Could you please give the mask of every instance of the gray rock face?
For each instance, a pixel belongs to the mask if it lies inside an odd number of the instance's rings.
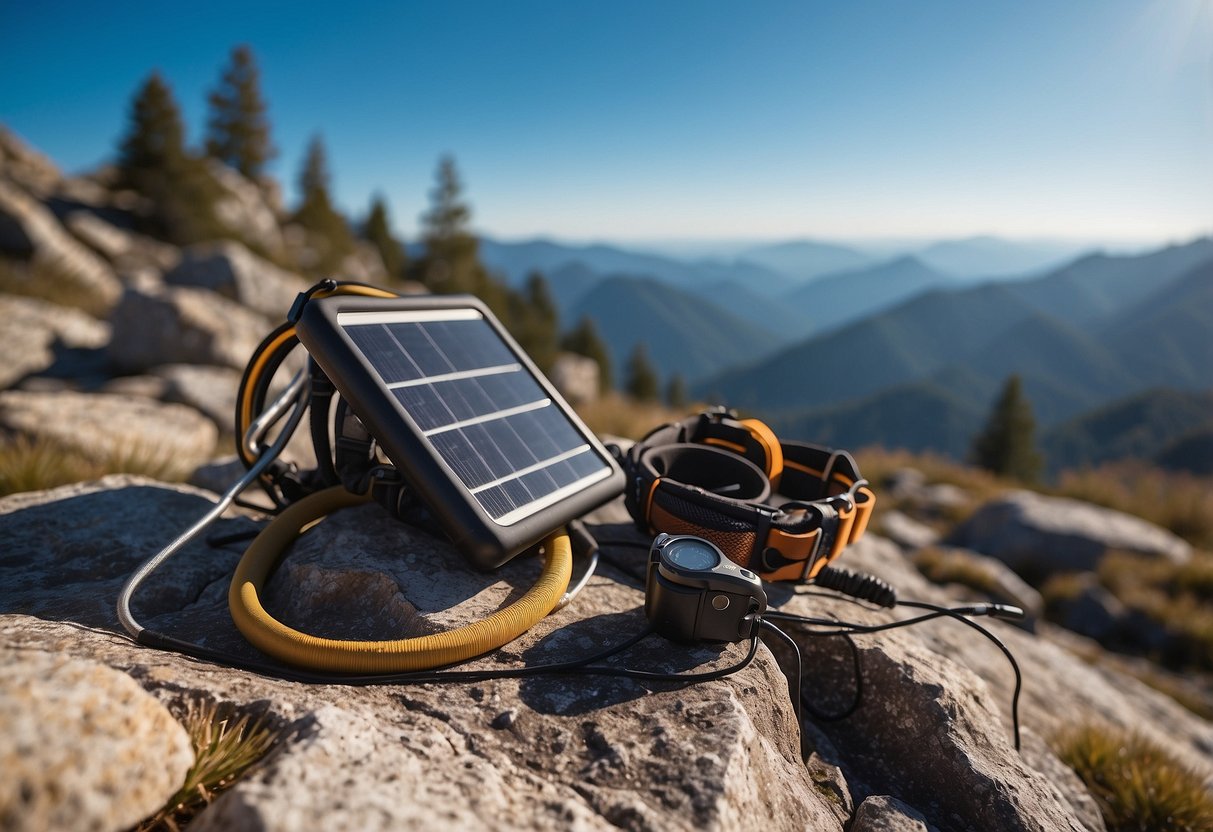
[[[208,170],[221,190],[215,205],[216,219],[231,231],[275,256],[286,249],[273,205],[273,198],[266,195],[262,188],[233,169],[214,160],[208,160]]]
[[[340,273],[343,278],[364,282],[381,284],[387,280],[387,275],[383,260],[377,249],[373,245],[358,239],[355,243],[355,250],[344,258],[340,267]]]
[[[50,212],[36,201],[10,184],[0,180],[0,251],[25,261],[26,266],[22,284],[8,288],[41,297],[52,297],[95,314],[103,314],[116,302],[121,292],[121,284],[107,264],[66,232]]]
[[[971,517],[955,529],[945,542],[972,549],[999,559],[1018,572],[1030,570],[1045,574],[1061,571],[1092,571],[1108,550],[1114,549],[1155,556],[1177,562],[1185,562],[1192,551],[1186,542],[1167,531],[1137,517],[1070,499],[1048,497],[1025,491],[1017,491],[984,505]]]
[[[1057,612],[1058,623],[1073,632],[1099,641],[1110,638],[1125,625],[1129,611],[1117,597],[1100,585],[1094,574],[1085,574],[1078,579],[1079,585],[1073,597],[1061,600]]]
[[[886,510],[879,513],[878,518],[880,531],[886,537],[901,546],[908,549],[916,549],[931,545],[937,542],[939,538],[939,534],[929,526],[910,517],[901,511],[893,510]]]
[[[180,251],[175,247],[111,224],[91,211],[77,210],[68,213],[64,219],[65,226],[80,240],[109,261],[120,274],[127,275],[149,271],[158,274],[173,268],[181,259]]]
[[[196,828],[331,829],[463,828],[604,829],[843,829],[800,759],[793,718],[780,671],[764,649],[752,666],[722,681],[686,687],[599,677],[544,677],[446,685],[301,685],[147,649],[116,636],[112,605],[121,581],[141,561],[197,517],[209,504],[194,491],[128,478],[110,478],[99,483],[0,500],[0,645],[39,654],[62,650],[125,670],[166,702],[201,695],[240,707],[266,702],[287,729],[278,749],[194,821]],[[366,638],[419,634],[481,617],[532,582],[539,564],[532,558],[517,559],[491,575],[473,571],[451,546],[405,527],[372,505],[337,513],[302,538],[272,580],[265,602],[284,622],[322,635]],[[259,656],[234,629],[226,610],[226,590],[239,548],[212,549],[198,540],[151,580],[134,605],[137,616],[155,629],[251,659]],[[574,604],[542,621],[524,637],[469,665],[481,668],[564,660],[616,642],[644,625],[640,594],[623,574],[606,566]],[[739,649],[684,648],[650,637],[616,661],[630,666],[679,671],[735,661]],[[214,530],[226,534],[249,523],[235,519]]]
[[[55,164],[46,156],[27,144],[8,128],[0,124],[0,177],[16,184],[29,193],[44,195],[52,191],[61,180],[62,175]]]
[[[956,574],[968,578],[960,583],[975,589],[997,602],[1011,604],[1024,610],[1029,626],[1044,613],[1044,604],[1041,594],[999,560],[966,549],[951,547],[935,547],[915,557],[917,563],[929,577],[933,577],[932,568],[943,575]],[[932,566],[928,569],[923,561],[928,561]]]
[[[264,318],[232,301],[206,289],[177,287],[142,291],[127,289],[110,316],[113,334],[109,347],[110,358],[116,367],[127,372],[136,372],[166,364],[206,364],[242,369],[258,343],[272,327]]]
[[[548,376],[552,382],[567,400],[574,403],[587,403],[595,401],[599,394],[600,367],[593,359],[572,353],[559,353]]]
[[[232,432],[237,392],[242,373],[232,368],[183,364],[174,364],[156,368],[151,373],[168,383],[160,396],[166,401],[184,404],[199,411],[212,420],[220,431],[228,433]]]
[[[897,799],[887,795],[873,795],[864,800],[857,809],[850,832],[927,832],[931,829],[922,814]]]
[[[169,475],[184,476],[211,457],[217,438],[216,426],[198,412],[184,406],[104,394],[84,394],[70,391],[44,392],[12,390],[0,393],[0,429],[50,443],[101,465],[124,463]]]
[[[180,264],[165,275],[165,282],[172,285],[198,287],[210,290],[275,320],[284,319],[298,293],[307,288],[306,282],[299,276],[286,271],[255,255],[240,243],[233,241],[197,244],[185,249]]]
[[[55,347],[90,349],[101,347],[109,341],[110,329],[108,325],[91,317],[78,309],[60,306],[31,298],[0,294],[0,320],[5,321],[0,327],[0,353],[5,359],[0,366],[0,389],[11,386],[29,374],[43,370],[51,366],[55,358]]]
[[[52,652],[0,649],[4,683],[0,699],[0,773],[0,828],[7,830],[125,830],[157,811],[182,783],[194,756],[187,735],[165,707],[126,674],[92,661],[70,658]]]

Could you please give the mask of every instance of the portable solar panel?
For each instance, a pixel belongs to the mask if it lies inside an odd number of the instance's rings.
[[[336,296],[309,301],[297,325],[299,339],[456,545],[483,569],[498,566],[554,529],[616,496],[622,490],[623,475],[612,459],[481,301],[471,296],[422,296],[393,299]]]

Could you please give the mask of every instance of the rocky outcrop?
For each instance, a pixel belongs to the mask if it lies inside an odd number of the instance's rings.
[[[76,349],[99,349],[109,341],[110,327],[79,310],[31,298],[0,294],[0,319],[5,322],[0,328],[0,355],[4,355],[4,362],[0,366],[0,389],[11,386],[29,374],[46,370],[55,362],[57,348]]]
[[[0,704],[0,772],[0,828],[7,830],[48,830],[52,829],[125,830],[157,811],[182,782],[194,758],[188,736],[167,709],[130,676],[96,662],[72,658],[49,651],[0,649],[4,680]]]
[[[166,401],[187,405],[199,411],[212,420],[220,431],[229,433],[233,430],[236,396],[242,372],[231,368],[185,364],[175,364],[156,368],[152,371],[153,375],[165,381],[166,385],[157,397]]]
[[[113,602],[121,583],[136,565],[192,522],[210,504],[198,491],[129,478],[110,480],[0,500],[0,646],[36,655],[63,652],[122,669],[167,703],[201,695],[238,708],[266,702],[285,731],[278,750],[194,820],[195,828],[493,828],[520,825],[535,829],[650,829],[737,828],[842,830],[829,798],[816,787],[802,763],[783,677],[765,649],[751,667],[718,682],[686,686],[599,677],[543,677],[445,685],[300,685],[136,646],[116,633]],[[427,632],[480,617],[532,582],[539,566],[533,558],[519,558],[494,574],[475,572],[449,545],[408,528],[371,505],[334,515],[300,540],[272,580],[266,602],[286,623],[326,635],[367,638]],[[237,659],[265,660],[241,639],[226,612],[226,589],[239,547],[211,548],[199,539],[150,581],[134,606],[142,622],[160,631],[230,652]],[[521,639],[468,666],[497,668],[580,657],[644,627],[641,593],[624,573],[606,567],[574,604],[544,620]],[[678,672],[735,661],[739,648],[685,648],[650,637],[615,663]],[[221,523],[217,534],[246,528],[248,520]]]
[[[173,268],[181,259],[181,252],[175,247],[110,223],[93,211],[73,210],[64,217],[65,226],[80,240],[113,264],[119,276],[130,276],[143,273],[158,275]]]
[[[587,357],[572,353],[562,352],[556,358],[550,372],[550,379],[563,396],[571,403],[586,403],[595,401],[599,394],[600,369],[596,361]]]
[[[101,466],[131,466],[169,476],[185,476],[212,456],[217,438],[215,425],[192,409],[177,405],[104,394],[87,394],[69,391],[43,392],[13,390],[0,393],[0,431],[23,435],[36,442],[48,443]]]
[[[1015,491],[984,505],[947,537],[946,542],[998,558],[1019,573],[1048,574],[1067,571],[1092,571],[1108,550],[1127,551],[1182,562],[1190,556],[1191,547],[1185,541],[1163,529],[1137,517],[1071,499],[1048,497],[1028,491]]]
[[[109,266],[95,254],[68,234],[49,211],[35,200],[7,182],[0,180],[0,252],[20,262],[20,268],[12,267],[5,290],[53,299],[65,305],[76,306],[95,314],[103,314],[117,301],[122,289],[121,284]]]
[[[58,168],[49,158],[26,143],[6,127],[0,124],[0,178],[13,182],[28,193],[39,195],[49,194],[61,183],[62,175]]]
[[[165,275],[165,282],[171,285],[196,287],[208,289],[272,319],[283,319],[299,292],[307,288],[306,282],[299,276],[286,271],[253,254],[243,245],[234,241],[223,241],[190,246],[184,250],[180,264]]]
[[[136,372],[166,364],[191,363],[243,368],[257,345],[271,327],[263,317],[228,299],[209,290],[186,287],[167,287],[147,290],[127,289],[109,318],[114,334],[107,350],[116,368],[126,372]]]
[[[220,190],[214,206],[216,218],[229,231],[273,256],[281,255],[286,249],[274,206],[274,198],[267,195],[260,185],[246,178],[237,171],[215,160],[208,159],[208,171]]]

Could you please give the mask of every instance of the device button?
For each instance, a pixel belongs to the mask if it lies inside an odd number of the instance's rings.
[[[726,595],[720,594],[712,598],[711,603],[714,609],[721,611],[726,610],[730,603],[730,599]]]
[[[740,574],[747,579],[751,579],[755,577],[754,573],[746,569],[741,569]]]

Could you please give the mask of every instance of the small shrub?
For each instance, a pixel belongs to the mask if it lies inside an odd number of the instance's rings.
[[[1200,775],[1139,735],[1087,724],[1062,735],[1055,742],[1056,753],[1084,782],[1099,806],[1109,832],[1127,832],[1131,830],[1176,830],[1183,832],[1213,829],[1213,796],[1206,788]]]
[[[214,800],[216,794],[229,786],[251,766],[263,757],[277,741],[279,734],[264,718],[253,719],[248,715],[223,714],[214,702],[190,702],[182,720],[194,750],[195,760],[188,772],[182,785],[159,812],[136,827],[137,832],[168,830],[175,832]]]
[[[189,473],[164,454],[151,449],[131,447],[117,449],[100,460],[88,458],[45,439],[32,439],[22,436],[0,439],[0,496],[22,492],[43,490],[82,481],[94,480],[111,473],[140,474],[164,481],[180,481]]]

